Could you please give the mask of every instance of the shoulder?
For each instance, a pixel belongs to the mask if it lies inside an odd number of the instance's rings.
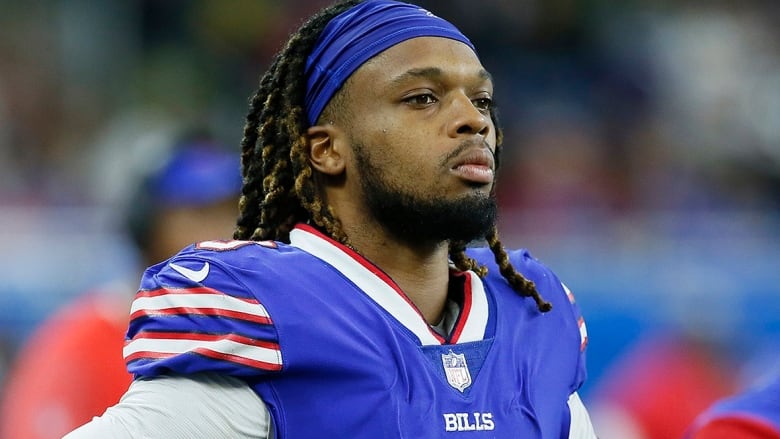
[[[275,291],[285,291],[285,282],[291,282],[294,277],[284,275],[295,270],[295,260],[300,257],[300,251],[290,246],[273,242],[233,241],[206,241],[189,246],[173,257],[146,270],[131,308],[130,322],[124,353],[130,371],[140,375],[157,375],[169,372],[187,373],[217,371],[239,376],[277,371],[283,366],[275,322],[269,314],[261,293],[273,286]]]
[[[151,268],[164,266],[172,262],[183,261],[190,259],[194,259],[212,262],[226,268],[241,268],[261,266],[268,264],[273,264],[275,260],[285,255],[300,252],[295,248],[283,243],[272,241],[219,240],[210,240],[195,243],[185,248],[168,260]]]
[[[535,274],[545,274],[550,273],[549,268],[535,257],[531,253],[527,248],[519,248],[517,249],[506,249],[510,262],[520,271],[524,274],[532,275]],[[489,247],[473,247],[467,249],[467,254],[478,262],[490,268],[497,268],[494,255]]]
[[[508,251],[509,260],[513,267],[528,280],[532,282],[543,299],[552,304],[552,310],[545,314],[540,314],[536,305],[532,298],[519,296],[517,292],[511,289],[501,274],[490,248],[474,248],[468,250],[468,254],[481,264],[488,268],[488,273],[484,281],[504,305],[519,300],[525,301],[522,305],[529,322],[533,322],[538,335],[537,341],[546,340],[559,345],[572,347],[559,350],[575,357],[573,363],[577,365],[573,383],[570,388],[572,392],[579,388],[586,377],[584,356],[588,342],[588,337],[585,321],[573,294],[551,269],[537,259],[526,249]],[[505,310],[512,307],[499,306]]]
[[[280,279],[294,272],[295,260],[304,257],[303,252],[289,245],[273,241],[247,241],[232,240],[228,241],[203,241],[190,245],[169,259],[148,268],[143,275],[140,290],[154,290],[161,287],[186,288],[197,286],[216,288],[224,293],[245,296],[249,288],[244,284],[249,279],[258,279],[274,275]]]
[[[555,273],[549,267],[533,256],[529,250],[524,248],[512,250],[507,250],[510,262],[515,269],[527,279],[533,282],[537,287],[541,293],[553,294],[570,300],[569,292]],[[480,264],[488,268],[488,280],[495,279],[501,277],[500,271],[496,262],[493,254],[489,248],[485,247],[475,247],[467,250],[468,255],[473,258]],[[551,301],[552,297],[546,299]]]
[[[526,249],[520,249],[507,251],[511,265],[524,277],[533,283],[542,298],[553,305],[552,315],[557,318],[573,324],[581,334],[583,347],[587,339],[585,332],[584,320],[573,293],[550,268],[536,258]],[[494,255],[489,248],[472,248],[466,252],[479,263],[488,268],[488,274],[484,280],[486,284],[494,286],[496,291],[505,291],[512,296],[517,294],[507,286],[494,259]],[[531,299],[527,298],[529,302],[528,306],[536,310],[536,308]]]

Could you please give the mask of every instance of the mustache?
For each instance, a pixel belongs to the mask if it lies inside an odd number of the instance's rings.
[[[442,166],[446,166],[448,162],[454,159],[469,149],[478,148],[483,148],[490,152],[493,157],[495,170],[497,170],[499,162],[498,159],[498,145],[495,149],[491,148],[486,140],[468,139],[460,143],[454,150],[449,153],[442,159],[441,164]]]

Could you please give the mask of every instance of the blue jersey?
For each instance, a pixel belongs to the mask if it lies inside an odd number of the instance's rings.
[[[733,421],[737,424],[743,426],[753,425],[771,429],[780,436],[780,376],[768,384],[722,400],[716,403],[698,418],[693,428],[694,432],[706,424],[717,421],[723,423],[727,423]]]
[[[291,234],[291,243],[237,241],[200,243],[147,270],[133,306],[124,354],[130,371],[137,376],[218,372],[241,378],[251,386],[269,408],[277,438],[339,437],[360,438],[515,437],[560,439],[568,436],[571,415],[567,401],[585,380],[584,352],[586,341],[584,323],[570,293],[552,272],[524,251],[512,252],[510,260],[554,306],[551,312],[540,314],[533,299],[518,295],[501,276],[488,249],[469,249],[469,255],[488,267],[489,273],[483,280],[471,272],[452,272],[451,281],[462,309],[449,336],[438,335],[391,278],[361,256],[307,226],[298,226]]]

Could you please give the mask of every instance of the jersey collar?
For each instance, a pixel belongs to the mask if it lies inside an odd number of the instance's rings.
[[[310,225],[298,224],[290,233],[290,241],[292,245],[311,254],[329,264],[349,279],[365,294],[417,337],[421,345],[436,345],[447,344],[447,340],[432,329],[427,323],[418,309],[394,281],[378,267],[353,250],[329,237]],[[464,301],[459,318],[449,338],[450,344],[482,340],[485,336],[489,314],[488,301],[482,280],[474,272],[468,271],[463,273],[466,278],[464,285]]]

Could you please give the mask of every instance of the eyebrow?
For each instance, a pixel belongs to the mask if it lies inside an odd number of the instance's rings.
[[[427,67],[423,68],[411,69],[391,79],[390,83],[397,85],[414,78],[419,78],[438,79],[444,76],[445,74],[443,70],[437,67]],[[478,77],[492,82],[492,75],[484,69],[480,69],[477,73]]]

